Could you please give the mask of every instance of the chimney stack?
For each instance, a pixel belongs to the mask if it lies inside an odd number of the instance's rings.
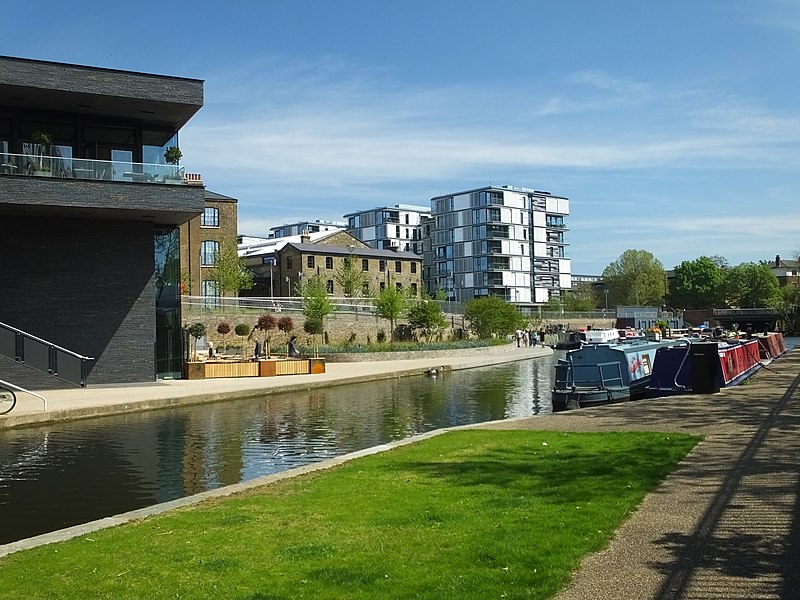
[[[302,244],[309,244],[310,242],[310,236],[308,230],[302,230],[300,240]]]
[[[775,260],[775,267],[780,267],[780,255],[776,255]]]

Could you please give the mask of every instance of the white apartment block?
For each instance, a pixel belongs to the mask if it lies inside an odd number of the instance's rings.
[[[566,256],[565,219],[569,213],[569,200],[546,192],[508,186],[482,188],[431,198],[431,221],[423,227],[430,232],[424,255],[424,279],[429,291],[444,290],[450,300],[460,302],[495,294],[520,306],[542,305],[552,297],[560,297],[563,290],[571,288],[571,262]]]
[[[347,232],[374,249],[395,249],[412,252],[421,255],[421,238],[418,226],[423,219],[431,215],[430,208],[419,206],[399,204],[392,207],[381,207],[363,211],[346,214],[343,218],[347,219]]]
[[[270,228],[269,238],[281,238],[294,236],[298,236],[302,234],[308,234],[330,232],[340,231],[345,229],[345,223],[341,222],[318,220],[312,221],[302,221],[294,223],[286,224]]]

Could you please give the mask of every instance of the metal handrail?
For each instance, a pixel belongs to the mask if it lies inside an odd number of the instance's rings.
[[[47,400],[42,396],[36,393],[10,383],[0,379],[0,386],[11,388],[34,396],[40,398],[43,402],[44,407],[43,408],[44,411],[47,411]]]
[[[0,322],[0,331],[8,332],[14,336],[13,345],[13,352],[9,354],[3,350],[4,345],[0,343],[0,354],[71,383],[85,387],[88,374],[88,363],[95,358],[85,356],[33,335],[7,324]],[[26,360],[26,342],[34,342],[40,346],[32,345],[30,349],[33,356],[32,360]],[[59,374],[59,356],[73,360],[64,360],[63,368]],[[6,340],[10,349],[10,335]],[[70,366],[74,367],[70,374]]]
[[[624,381],[620,364],[615,361],[600,363],[593,365],[575,365],[570,356],[570,359],[567,364],[567,370],[566,379],[562,381],[558,380],[554,383],[564,383],[565,387],[576,388],[575,379],[575,371],[578,369],[593,369],[596,367],[598,371],[600,386],[603,389],[607,389],[607,384],[618,380],[620,387],[624,385]],[[617,376],[606,379],[603,373],[603,367],[612,366],[616,368]]]

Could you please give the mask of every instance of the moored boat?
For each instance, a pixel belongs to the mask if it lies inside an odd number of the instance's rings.
[[[655,397],[685,393],[714,393],[723,388],[737,385],[748,378],[763,366],[763,361],[773,359],[787,351],[781,333],[769,333],[748,339],[734,340],[688,340],[678,345],[658,349],[656,356],[656,365],[646,391],[648,397]]]
[[[581,348],[568,351],[564,359],[559,359],[556,365],[555,383],[552,392],[552,402],[553,412],[613,403],[643,397],[652,373],[656,352],[659,348],[680,343],[677,339],[661,341],[635,341],[619,343],[588,343]]]

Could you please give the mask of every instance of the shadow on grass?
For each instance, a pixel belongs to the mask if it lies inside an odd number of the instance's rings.
[[[605,496],[616,496],[623,490],[651,491],[671,472],[699,438],[659,434],[624,433],[584,434],[525,432],[532,442],[481,447],[482,431],[467,431],[449,435],[461,435],[467,443],[475,443],[480,450],[467,453],[456,453],[436,461],[416,460],[413,456],[393,461],[390,468],[432,478],[447,478],[450,484],[468,487],[493,486],[504,494],[525,491],[552,502],[568,503],[583,502]]]

